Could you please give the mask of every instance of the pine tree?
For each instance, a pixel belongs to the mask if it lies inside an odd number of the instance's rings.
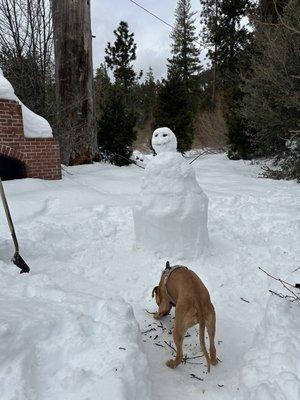
[[[195,24],[195,13],[191,11],[191,0],[179,0],[175,11],[176,23],[171,35],[172,42],[171,49],[172,56],[168,61],[168,72],[167,79],[163,81],[158,91],[158,97],[155,112],[155,126],[167,126],[172,129],[177,137],[178,145],[178,151],[184,152],[190,149],[192,145],[194,134],[193,120],[197,106],[197,96],[199,93],[199,77],[201,69],[199,58],[200,53],[197,47],[197,40]]]
[[[202,14],[203,32],[203,39],[205,43],[209,48],[208,55],[213,65],[213,73],[212,98],[214,102],[217,92],[223,106],[223,111],[226,119],[228,134],[228,143],[230,146],[228,154],[229,158],[248,158],[252,151],[241,116],[241,112],[240,108],[243,95],[240,89],[243,75],[248,73],[251,51],[252,38],[253,34],[243,21],[252,9],[252,0],[201,0],[203,8]]]
[[[111,95],[103,111],[102,116],[98,122],[98,143],[102,158],[106,158],[113,164],[120,166],[131,164],[130,163],[129,159],[132,153],[132,145],[136,138],[136,133],[134,129],[136,121],[135,115],[129,110],[124,103],[124,97],[123,92],[118,86],[114,86],[111,92]]]
[[[145,78],[144,89],[145,97],[144,106],[146,117],[146,118],[150,120],[153,120],[154,110],[156,102],[157,94],[157,85],[156,85],[152,67],[150,66]]]
[[[155,113],[155,128],[165,126],[169,127],[176,135],[178,144],[177,149],[183,153],[191,148],[193,140],[193,114],[189,107],[189,99],[183,79],[179,75],[173,74],[167,78],[169,79],[164,80],[158,90],[158,98]]]
[[[121,21],[118,28],[114,32],[116,39],[113,45],[109,42],[108,43],[105,52],[107,54],[105,58],[107,65],[113,72],[116,84],[121,85],[125,89],[127,89],[134,84],[136,78],[136,74],[132,67],[132,63],[136,58],[136,45],[134,42],[134,33],[129,33],[128,22]]]
[[[299,65],[300,55],[300,4],[298,0],[291,0],[284,10],[283,19],[276,24],[259,24],[256,32],[255,41],[256,49],[251,64],[252,74],[245,82],[242,88],[244,94],[242,111],[246,121],[248,134],[257,155],[263,156],[274,157],[278,160],[283,168],[285,176],[300,179],[300,134],[299,125],[300,105],[299,101],[300,93]]]
[[[191,11],[191,0],[179,0],[175,12],[176,21],[175,26],[171,34],[172,43],[171,48],[172,58],[168,59],[169,64],[168,67],[168,73],[172,75],[173,74],[179,75],[182,79],[184,83],[185,89],[187,92],[195,90],[197,79],[201,70],[200,59],[199,61],[200,51],[197,45],[197,38],[195,24],[195,19],[194,17],[196,13]]]
[[[200,0],[202,5],[202,22],[203,26],[202,35],[205,45],[209,47],[208,56],[212,63],[216,64],[219,77],[219,86],[224,89],[232,86],[239,78],[239,74],[245,63],[244,56],[244,52],[248,47],[251,40],[252,34],[243,21],[247,16],[252,7],[252,0]]]
[[[106,64],[102,62],[98,68],[97,67],[96,73],[94,79],[95,101],[96,113],[96,118],[99,119],[102,115],[105,107],[110,97],[112,88],[112,84],[108,74]]]

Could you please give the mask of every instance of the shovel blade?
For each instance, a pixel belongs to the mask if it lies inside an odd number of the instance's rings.
[[[21,272],[19,273],[28,273],[30,270],[29,266],[27,264],[21,256],[17,253],[16,253],[13,258],[13,262],[17,267],[21,269]]]

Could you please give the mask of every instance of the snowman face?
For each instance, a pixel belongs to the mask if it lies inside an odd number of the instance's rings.
[[[177,140],[175,135],[169,128],[165,127],[161,128],[159,128],[154,131],[152,137],[152,146],[157,154],[158,154],[166,152],[176,152],[177,150]]]

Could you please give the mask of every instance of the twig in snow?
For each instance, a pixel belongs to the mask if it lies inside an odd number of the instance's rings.
[[[270,293],[275,295],[283,299],[286,299],[290,301],[291,302],[293,302],[297,300],[294,296],[289,295],[285,295],[281,293],[273,291],[274,290],[269,290]]]
[[[165,329],[161,321],[158,323],[156,323],[157,327],[161,328],[162,330],[166,330]]]
[[[182,360],[182,362],[183,364],[188,363],[190,363],[189,360],[195,360],[195,359],[203,357],[204,355],[195,356],[191,357],[189,357],[186,355],[185,355]],[[201,364],[203,363],[198,363]],[[197,362],[196,364],[198,364]]]
[[[195,365],[203,365],[203,363],[201,362],[194,362],[186,361],[186,364]]]
[[[155,314],[155,312],[151,312],[146,309],[145,310],[148,314],[153,315]]]
[[[249,303],[251,302],[247,300],[242,297],[240,297],[241,300],[247,303]]]
[[[153,343],[157,346],[165,348],[164,347],[163,345],[158,343]]]
[[[282,279],[275,277],[266,271],[264,270],[260,267],[259,268],[260,270],[273,279],[280,282],[281,283],[289,286],[294,288],[296,286],[288,282],[282,280]]]
[[[168,345],[174,352],[176,352],[175,348],[171,345],[171,342],[169,343],[166,341],[163,342]]]
[[[260,267],[258,268],[268,276],[275,280],[280,282],[284,288],[290,292],[293,295],[294,301],[297,300],[299,300],[300,302],[300,296],[299,298],[298,294],[294,293],[289,287],[298,288],[300,287],[299,283],[294,285],[288,282],[282,280],[282,279],[275,277],[264,270]]]
[[[119,347],[119,349],[124,350],[125,350],[127,349],[123,347]]]
[[[156,329],[154,328],[150,328],[152,329],[149,329],[145,331],[141,332],[141,334],[145,334],[151,332],[152,331],[156,331]]]
[[[203,381],[203,378],[201,378],[197,376],[194,374],[190,374],[191,377],[198,380]]]

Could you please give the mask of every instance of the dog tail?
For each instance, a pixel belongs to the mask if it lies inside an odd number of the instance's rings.
[[[202,311],[199,307],[197,303],[196,302],[195,306],[197,310],[199,325],[199,339],[201,351],[202,351],[206,359],[207,363],[207,371],[210,372],[210,367],[211,363],[210,361],[210,357],[207,351],[205,341],[205,328],[206,326]]]
[[[205,322],[204,320],[200,320],[199,325],[199,336],[200,346],[203,353],[206,359],[207,363],[207,368],[208,374],[210,371],[210,358],[206,348],[205,339]]]

